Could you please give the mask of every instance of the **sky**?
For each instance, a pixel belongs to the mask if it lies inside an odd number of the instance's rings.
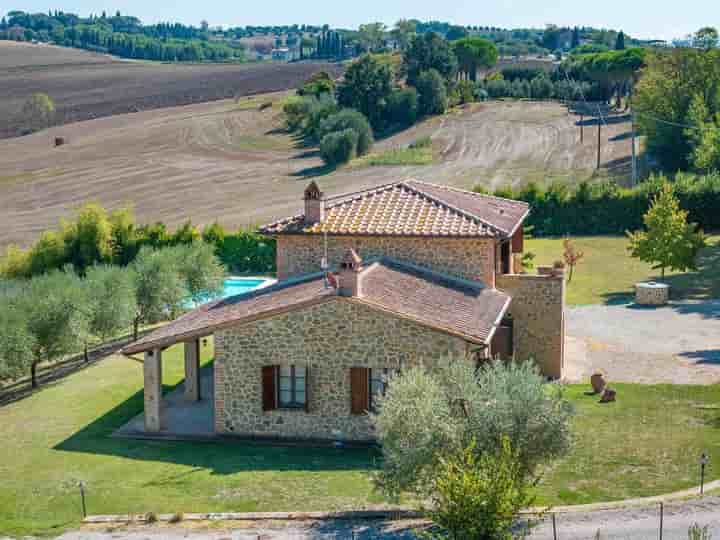
[[[720,0],[605,0],[594,2],[579,0],[496,0],[492,1],[424,0],[364,0],[356,1],[320,0],[175,0],[0,0],[0,14],[15,9],[32,12],[59,9],[84,16],[119,10],[123,13],[137,16],[145,23],[168,21],[197,25],[205,18],[211,25],[234,26],[286,24],[328,24],[332,27],[355,28],[360,24],[378,21],[391,25],[400,18],[447,21],[464,25],[494,26],[507,28],[530,27],[541,28],[550,23],[562,26],[589,26],[622,30],[634,37],[645,39],[669,39],[686,36],[703,26],[720,26]]]

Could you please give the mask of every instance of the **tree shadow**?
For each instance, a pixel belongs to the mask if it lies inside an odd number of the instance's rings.
[[[245,440],[232,438],[193,442],[116,438],[111,436],[114,432],[143,411],[144,396],[141,390],[55,446],[53,450],[127,458],[131,460],[165,462],[186,466],[192,469],[168,476],[152,485],[169,485],[180,482],[180,477],[207,470],[218,475],[226,475],[241,472],[274,471],[339,471],[375,469],[380,458],[376,449],[368,447],[352,447],[338,448],[301,445],[276,444],[272,445],[259,440]],[[178,389],[183,383],[175,385],[163,385],[163,395]]]
[[[678,354],[682,357],[697,361],[694,363],[699,364],[720,365],[720,349],[710,349],[706,350],[689,351]]]
[[[609,138],[609,140],[614,142],[616,141],[620,141],[627,140],[631,139],[633,135],[632,131],[628,131],[623,133],[622,133]]]
[[[299,178],[306,179],[314,178],[328,175],[336,170],[335,166],[325,164],[321,165],[310,167],[305,168],[295,172],[291,173],[291,176]]]
[[[379,520],[326,520],[318,522],[311,527],[313,537],[324,538],[338,538],[360,540],[374,540],[380,538],[391,538],[401,540],[414,540],[424,537],[423,533],[428,531],[431,525],[417,522],[412,523],[378,519]]]

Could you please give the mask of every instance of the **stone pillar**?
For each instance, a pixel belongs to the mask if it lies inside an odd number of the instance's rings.
[[[161,430],[163,425],[162,412],[162,354],[160,349],[156,349],[145,352],[144,361],[144,404],[145,430],[149,432],[157,432]]]
[[[200,354],[200,339],[184,342],[185,377],[184,390],[184,396],[186,401],[198,401],[201,399],[200,390],[200,372],[199,368]]]

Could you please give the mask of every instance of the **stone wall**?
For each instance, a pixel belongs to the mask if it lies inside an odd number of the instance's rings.
[[[562,378],[564,363],[564,340],[565,334],[564,323],[565,283],[563,275],[539,275],[511,274],[497,276],[497,287],[513,296],[508,312],[514,319],[513,332],[514,355],[517,360],[534,359],[544,375],[556,379]]]
[[[354,248],[363,259],[380,256],[386,256],[402,260],[467,279],[484,281],[488,286],[494,286],[494,270],[495,258],[494,240],[486,238],[468,239],[404,237],[350,237],[328,236],[328,256],[330,265],[334,266],[338,264],[349,248]],[[282,279],[311,272],[320,271],[321,260],[324,254],[324,241],[322,236],[302,236],[280,235],[277,240],[277,278]]]
[[[374,438],[366,415],[351,415],[350,367],[403,368],[420,364],[431,366],[449,357],[465,358],[468,346],[463,340],[427,328],[406,320],[392,317],[347,299],[335,298],[327,302],[215,333],[215,366],[216,432],[249,436],[366,441]],[[261,368],[269,365],[296,365],[309,367],[309,413],[302,410],[262,410]]]

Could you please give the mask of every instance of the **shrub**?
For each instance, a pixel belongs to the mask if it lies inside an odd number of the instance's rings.
[[[339,108],[333,97],[325,94],[318,99],[312,98],[311,105],[303,124],[302,135],[313,141],[319,142],[322,137],[320,130],[320,126],[325,119],[337,113]]]
[[[475,93],[476,89],[476,85],[472,82],[467,80],[462,80],[456,84],[453,92],[454,96],[454,100],[459,104],[464,104],[471,103],[475,101],[476,94]]]
[[[416,122],[418,114],[418,93],[415,88],[409,87],[408,88],[396,90],[389,96],[386,106],[386,116],[389,124],[404,127],[412,125]]]
[[[151,511],[145,514],[145,522],[149,524],[152,524],[157,522],[158,521],[158,517],[156,513]]]
[[[299,96],[311,96],[318,97],[324,94],[333,95],[335,91],[335,82],[326,71],[321,71],[314,74],[304,82],[297,92]]]
[[[374,141],[372,129],[366,117],[360,112],[350,109],[344,109],[328,117],[322,121],[318,130],[319,138],[322,139],[328,134],[349,129],[354,131],[357,136],[356,149],[357,155],[364,155],[370,150]]]
[[[510,83],[504,80],[500,79],[495,79],[487,82],[485,88],[488,94],[492,98],[496,98],[508,97],[510,94]]]
[[[311,98],[296,96],[290,96],[285,102],[283,106],[283,111],[285,115],[285,120],[286,126],[289,131],[298,131],[303,125],[313,105],[313,99]]]
[[[321,141],[320,150],[321,155],[326,164],[331,165],[336,165],[348,162],[357,156],[358,140],[358,135],[356,131],[352,129],[346,129],[344,130],[330,133],[324,136]]]
[[[518,454],[512,449],[507,437],[503,437],[498,453],[477,454],[474,441],[462,451],[451,457],[441,459],[434,476],[429,517],[453,539],[512,540],[511,529],[520,510],[530,505],[534,499],[529,495],[529,486],[521,468]],[[447,538],[447,535],[430,534],[435,538]]]
[[[419,95],[419,107],[420,113],[426,115],[443,114],[446,110],[448,105],[447,88],[444,80],[438,71],[432,69],[422,72],[418,78],[416,87]]]
[[[534,99],[548,99],[554,96],[554,85],[545,75],[534,78],[530,83],[530,96]]]

